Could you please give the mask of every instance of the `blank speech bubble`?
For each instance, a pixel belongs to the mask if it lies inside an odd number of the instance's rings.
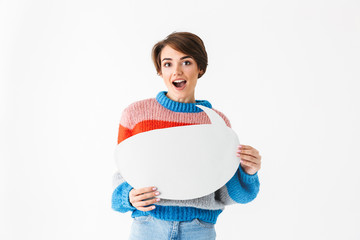
[[[235,174],[239,166],[240,160],[236,155],[237,147],[240,143],[237,135],[214,110],[201,105],[196,105],[206,113],[212,124],[191,125],[152,130],[134,135],[126,139],[118,144],[115,149],[115,157],[116,163],[121,175],[130,185],[136,189],[145,187],[156,186],[162,199],[183,200],[198,198],[212,193],[226,184]]]

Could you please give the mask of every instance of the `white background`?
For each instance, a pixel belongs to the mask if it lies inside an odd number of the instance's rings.
[[[246,205],[231,205],[219,216],[216,231],[219,240],[242,239],[359,239],[360,197],[359,157],[360,127],[359,67],[360,63],[360,2],[355,0],[241,1],[69,1],[31,1],[1,0],[0,5],[0,85],[1,127],[0,158],[0,239],[127,239],[132,221],[129,212],[124,214],[111,210],[112,176],[116,169],[113,153],[117,139],[118,125],[122,109],[134,101],[155,97],[158,92],[166,89],[162,79],[156,75],[150,56],[152,45],[174,31],[190,31],[202,37],[208,52],[209,62],[207,73],[198,81],[195,98],[208,100],[229,118],[242,143],[252,146],[260,151],[263,163],[260,173],[261,189],[257,199]]]

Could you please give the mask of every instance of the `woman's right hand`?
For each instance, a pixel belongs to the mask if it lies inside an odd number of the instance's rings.
[[[143,207],[154,203],[160,201],[160,198],[158,198],[154,197],[160,194],[156,189],[155,187],[146,187],[144,188],[136,189],[132,189],[129,193],[129,199],[131,204],[137,209],[141,211],[149,211],[154,209],[155,208],[154,204],[153,206]]]

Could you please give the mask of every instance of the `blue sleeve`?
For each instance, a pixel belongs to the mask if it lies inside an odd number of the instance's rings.
[[[112,196],[112,209],[123,213],[130,211],[137,209],[136,208],[132,206],[129,200],[129,192],[134,188],[127,183],[128,182],[124,182],[114,189]]]
[[[229,195],[231,199],[238,203],[240,203],[244,204],[250,202],[255,199],[259,191],[260,184],[257,171],[255,174],[251,175],[247,174],[242,168],[240,164],[239,163],[239,167],[237,171],[234,175],[226,184],[227,190]]]

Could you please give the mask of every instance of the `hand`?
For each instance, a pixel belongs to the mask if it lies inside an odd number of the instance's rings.
[[[259,151],[252,147],[247,145],[241,145],[241,143],[238,147],[237,154],[236,156],[241,158],[240,163],[240,164],[243,169],[247,174],[252,175],[256,173],[261,167],[261,156],[259,155]]]
[[[156,207],[155,206],[143,207],[154,203],[160,201],[160,198],[156,198],[153,196],[156,196],[160,194],[159,192],[153,189],[155,187],[146,187],[144,188],[136,189],[132,189],[129,193],[129,199],[131,204],[137,209],[141,211],[148,211],[152,210]]]

